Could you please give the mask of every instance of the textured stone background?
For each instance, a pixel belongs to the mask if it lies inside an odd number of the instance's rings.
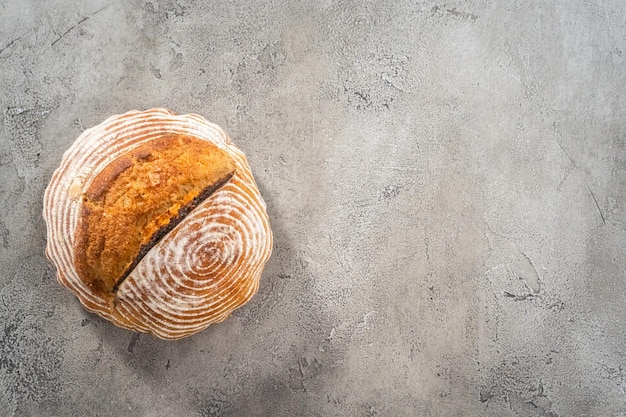
[[[622,0],[534,2],[476,0],[468,1],[377,2],[357,1],[263,2],[139,1],[36,1],[0,0],[0,416],[546,416],[626,416],[626,191],[626,4]],[[257,296],[224,323],[176,343],[124,331],[83,310],[74,296],[57,284],[54,269],[44,257],[45,225],[41,216],[43,192],[64,151],[83,130],[113,114],[158,106],[200,114],[223,126],[248,157],[268,206],[276,243]]]

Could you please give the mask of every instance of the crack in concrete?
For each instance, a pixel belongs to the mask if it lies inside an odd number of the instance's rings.
[[[51,43],[52,47],[64,38],[72,31],[88,20],[107,8],[113,4],[111,3],[107,5],[95,11],[95,12],[88,16],[84,17],[68,29],[59,37]]]
[[[604,225],[606,226],[606,220],[600,206],[594,193],[589,185],[584,172],[576,163],[569,153],[562,145],[557,139],[553,138],[553,140],[557,143],[560,148],[565,154],[569,160],[576,170],[580,172],[583,176],[583,180],[594,202],[598,212]]]
[[[21,39],[21,37],[17,37],[9,42],[6,46],[0,49],[0,55],[6,50],[12,46],[15,42]]]

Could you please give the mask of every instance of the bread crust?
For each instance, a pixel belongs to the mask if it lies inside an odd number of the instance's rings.
[[[173,229],[189,212],[232,177],[235,171],[234,163],[227,153],[210,143],[187,135],[167,134],[141,145],[111,162],[93,181],[82,197],[82,207],[80,211],[74,246],[76,271],[83,282],[103,297],[113,298],[116,289],[142,258],[167,232]]]
[[[272,233],[265,205],[245,156],[220,127],[195,114],[176,114],[166,109],[150,109],[111,116],[100,124],[84,131],[65,153],[44,194],[43,214],[47,228],[46,255],[56,267],[58,282],[74,293],[85,308],[121,327],[170,340],[189,336],[225,319],[236,309],[242,306],[257,292],[263,269],[272,252]],[[202,152],[188,152],[176,170],[170,167],[167,175],[163,174],[164,165],[153,158],[172,151],[170,160],[176,160],[180,149],[189,149],[194,138],[205,143],[211,148],[211,154],[222,162],[202,161]],[[189,188],[178,189],[188,180],[188,184],[203,184],[188,196]],[[133,230],[139,237],[132,246],[128,242]],[[140,223],[145,212],[153,222]],[[148,200],[152,202],[154,210],[146,209]],[[160,170],[147,169],[155,162]],[[212,172],[213,178],[202,177],[206,172]],[[169,188],[168,181],[173,181],[178,187]],[[193,137],[188,144],[182,137]],[[204,172],[199,179],[193,176]]]

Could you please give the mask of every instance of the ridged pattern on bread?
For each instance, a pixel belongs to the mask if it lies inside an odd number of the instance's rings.
[[[257,290],[263,267],[271,253],[272,235],[265,207],[244,155],[231,143],[224,131],[197,115],[177,115],[162,108],[143,112],[131,112],[110,118],[101,124],[84,132],[64,155],[61,165],[55,172],[45,193],[43,214],[48,228],[47,255],[57,268],[59,282],[74,292],[85,307],[122,327],[153,334],[164,339],[177,339],[190,335],[226,318],[232,311],[247,302]],[[80,279],[75,266],[74,242],[85,193],[99,173],[128,152],[166,134],[187,135],[210,142],[227,153],[235,164],[235,173],[226,183],[190,213],[172,230],[153,246],[116,290],[113,299],[101,295]]]

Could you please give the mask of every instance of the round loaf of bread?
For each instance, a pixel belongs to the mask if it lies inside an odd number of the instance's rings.
[[[46,254],[56,267],[58,281],[73,292],[87,309],[124,328],[153,334],[164,339],[177,339],[188,336],[228,317],[232,311],[246,303],[257,291],[262,270],[271,253],[272,235],[265,206],[243,153],[233,145],[224,131],[196,114],[178,115],[162,108],[142,112],[135,111],[111,117],[99,125],[84,132],[64,155],[45,192],[43,214],[47,227]]]

